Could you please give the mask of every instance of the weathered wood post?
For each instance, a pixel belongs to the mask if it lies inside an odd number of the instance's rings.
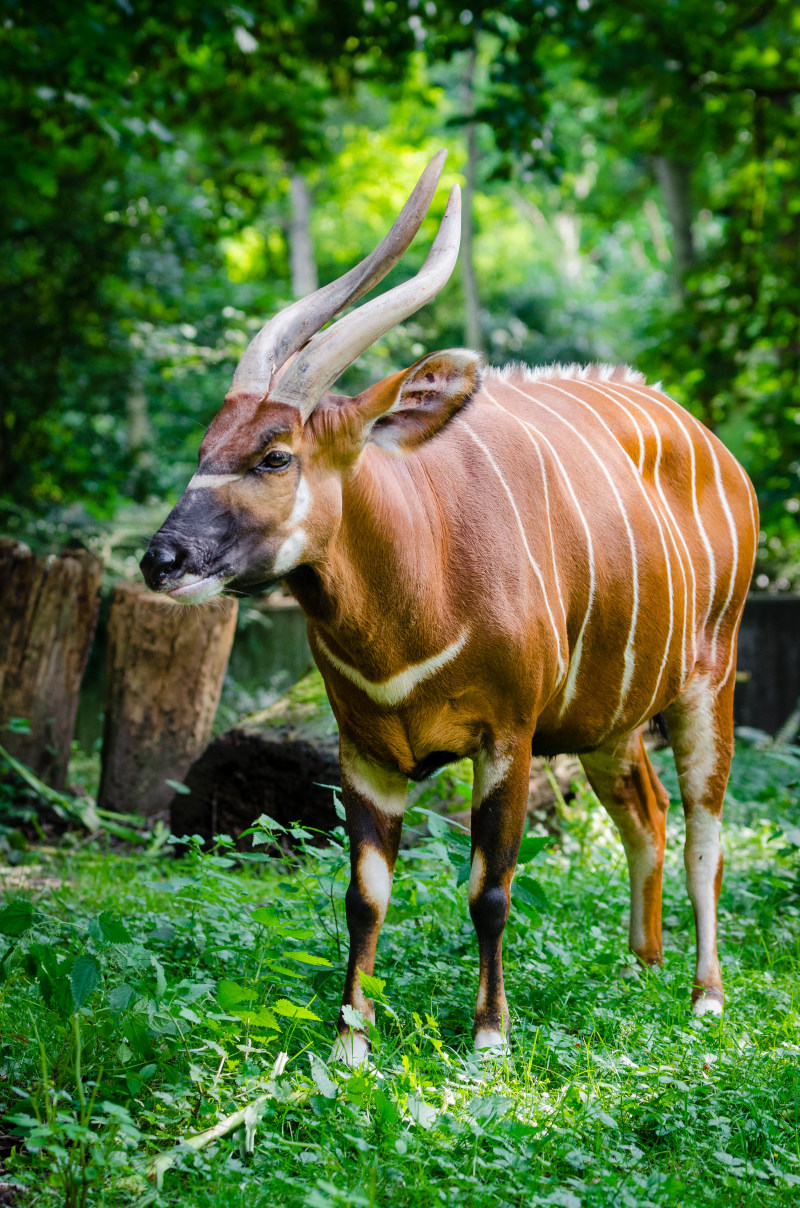
[[[0,541],[0,726],[15,717],[30,721],[29,733],[1,731],[0,742],[12,754],[30,767],[42,780],[59,790],[65,787],[80,686],[96,623],[103,562],[84,550],[69,550],[57,555],[35,556],[27,546],[11,539]]]
[[[143,585],[123,582],[115,586],[108,626],[107,673],[101,783],[97,802],[101,807],[152,817],[166,812],[174,793],[166,779],[181,781],[196,757],[208,743],[233,640],[238,606],[236,600],[218,600],[204,607],[179,606],[149,592]]]

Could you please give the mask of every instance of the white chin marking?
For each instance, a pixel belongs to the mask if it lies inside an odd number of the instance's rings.
[[[723,1013],[723,1003],[715,996],[705,995],[693,1004],[693,1014],[697,1016],[710,1015],[721,1017]]]
[[[487,1028],[480,1028],[477,1032],[474,1039],[474,1048],[476,1052],[485,1050],[496,1049],[508,1049],[507,1041],[498,1030]]]
[[[187,576],[186,581],[172,588],[167,594],[169,599],[182,604],[201,604],[219,595],[225,585],[225,581],[222,577],[214,575],[205,577]]]
[[[369,1044],[365,1037],[359,1033],[351,1032],[344,1036],[338,1035],[331,1051],[330,1061],[343,1063],[351,1068],[357,1067],[368,1060],[370,1051]]]

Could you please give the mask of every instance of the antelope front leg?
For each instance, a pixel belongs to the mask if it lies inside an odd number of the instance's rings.
[[[399,845],[407,787],[406,778],[360,755],[355,746],[343,737],[340,743],[342,793],[350,842],[351,878],[346,897],[346,915],[350,941],[350,949],[342,1005],[356,1008],[367,1021],[374,1022],[374,1003],[363,994],[358,973],[373,974],[378,937],[389,903],[393,873]],[[354,1066],[360,1064],[370,1051],[366,1034],[350,1027],[340,1012],[332,1058]]]
[[[482,753],[474,761],[475,773],[472,808],[472,853],[469,892],[470,911],[478,939],[480,966],[473,1035],[476,1050],[504,1045],[508,1034],[509,1018],[504,988],[502,964],[502,937],[510,909],[510,889],[525,823],[531,756],[531,740],[529,735],[511,754],[490,756]]]

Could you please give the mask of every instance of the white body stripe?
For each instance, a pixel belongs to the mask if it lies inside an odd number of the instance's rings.
[[[688,672],[686,656],[688,609],[688,593],[686,573],[686,566],[678,550],[675,535],[676,531],[683,546],[691,575],[692,595],[692,623],[691,627],[692,643],[692,667],[696,659],[696,576],[690,552],[681,527],[676,520],[662,487],[660,468],[663,449],[660,432],[654,418],[638,403],[628,399],[631,406],[635,406],[645,417],[651,425],[656,441],[656,456],[653,473],[657,492],[661,501],[669,535],[680,567],[684,590],[684,605],[681,654],[681,685],[684,681]],[[605,390],[599,391],[613,402],[618,402]],[[622,408],[628,416],[627,408]]]
[[[716,586],[716,562],[708,534],[703,523],[698,504],[696,473],[696,456],[694,443],[679,414],[654,394],[626,384],[624,387],[614,386],[614,390],[621,393],[623,389],[642,396],[663,409],[675,420],[686,439],[690,457],[692,502],[694,516],[709,562],[709,595],[704,622],[704,627],[712,609]],[[690,416],[696,426],[700,426],[694,417]]]
[[[584,634],[595,600],[596,576],[594,550],[590,529],[569,477],[554,447],[546,436],[529,421],[524,421],[501,405],[484,387],[484,392],[493,404],[520,425],[535,445],[532,434],[534,431],[547,446],[562,476],[583,526],[586,535],[589,578],[589,589],[586,609],[573,650],[570,654],[568,673],[564,688],[560,713],[564,714],[574,695],[577,687],[577,677],[582,655]]]
[[[634,480],[641,491],[644,499],[656,523],[659,533],[668,581],[669,615],[669,627],[663,655],[651,701],[637,725],[649,717],[658,695],[669,654],[671,640],[674,627],[674,597],[672,568],[661,519],[650,498],[645,485],[634,464],[626,458],[632,472]],[[609,474],[599,457],[590,444],[564,417],[538,399],[530,399],[564,422],[591,450],[612,484],[612,489],[617,493]],[[590,406],[554,383],[547,384],[593,410]],[[623,703],[622,697],[612,725],[617,721],[620,715]],[[632,640],[633,628],[632,624],[628,641]],[[526,397],[531,398],[523,391],[519,391]]]
[[[619,507],[628,538],[632,563],[632,579],[633,601],[630,628],[623,656],[624,664],[623,677],[620,690],[620,701],[611,726],[615,724],[623,708],[635,667],[635,659],[633,647],[639,606],[639,583],[638,560],[634,535],[626,509],[612,476],[600,456],[589,441],[562,415],[538,399],[510,383],[511,388],[516,390],[531,402],[545,410],[562,422],[589,450],[604,474]],[[575,398],[570,392],[549,382],[550,387],[558,390],[570,398]],[[636,471],[636,467],[630,463],[637,481],[641,482]]]
[[[565,674],[566,667],[561,638],[553,614],[541,570],[529,547],[521,517],[512,493],[490,450],[466,422],[463,418],[459,417],[458,421],[485,455],[502,486],[512,507],[523,542],[528,559],[540,585],[549,619],[556,639],[559,679]]]
[[[301,527],[290,535],[279,548],[273,562],[271,570],[273,576],[281,576],[298,567],[302,559],[306,546],[306,534]]]
[[[411,665],[387,680],[377,683],[367,679],[356,669],[333,654],[318,633],[315,639],[326,660],[367,695],[376,703],[388,707],[394,707],[406,699],[421,682],[431,677],[458,655],[467,641],[468,633],[466,628],[456,640],[439,653],[421,662]]]

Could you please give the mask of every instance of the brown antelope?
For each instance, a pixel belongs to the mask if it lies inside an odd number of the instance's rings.
[[[500,950],[526,809],[530,756],[577,751],[590,782],[619,829],[630,871],[630,947],[643,963],[661,961],[661,886],[668,799],[642,744],[644,724],[663,712],[669,725],[686,817],[685,868],[696,924],[697,957],[692,996],[695,1012],[722,1013],[723,993],[716,948],[716,906],[722,874],[720,820],[732,749],[732,707],[737,631],[754,559],[758,520],[753,490],[742,468],[703,424],[631,370],[595,366],[480,370],[478,354],[463,349],[435,352],[351,398],[328,393],[338,376],[375,340],[430,300],[446,282],[456,261],[460,226],[459,193],[454,188],[429,256],[418,274],[322,330],[325,323],[377,283],[399,259],[421,224],[444,164],[442,152],[429,165],[389,234],[371,255],[340,279],[280,312],[255,336],[236,369],[230,391],[201,443],[198,471],[144,555],[142,567],[148,585],[178,601],[202,602],[218,594],[250,594],[283,579],[306,613],[310,643],[339,725],[343,796],[351,844],[352,874],[346,905],[351,944],[343,1000],[374,1020],[373,1004],[362,993],[358,970],[372,974],[378,934],[388,906],[409,778],[418,780],[467,755],[475,764],[469,906],[479,942],[479,975],[473,1038],[478,1049],[503,1044],[509,1023]],[[335,1054],[353,1063],[365,1057],[368,1041],[340,1018]]]

